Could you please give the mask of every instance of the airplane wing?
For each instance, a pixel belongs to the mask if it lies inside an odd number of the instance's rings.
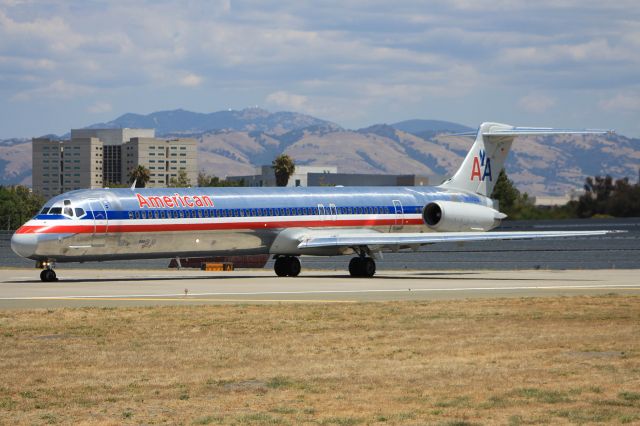
[[[611,233],[625,232],[626,231],[596,230],[592,231],[537,231],[515,232],[474,232],[410,233],[385,233],[373,232],[329,235],[325,233],[320,235],[306,234],[297,246],[301,249],[340,247],[358,247],[365,246],[378,248],[389,247],[393,249],[408,248],[416,248],[421,245],[448,242],[484,241],[497,240],[516,240],[548,238],[574,237],[603,235]]]

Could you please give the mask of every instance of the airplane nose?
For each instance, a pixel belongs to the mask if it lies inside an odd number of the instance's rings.
[[[22,257],[28,258],[33,255],[34,255],[37,247],[37,241],[38,235],[34,234],[22,234],[14,233],[11,239],[11,247],[13,251],[17,254]]]

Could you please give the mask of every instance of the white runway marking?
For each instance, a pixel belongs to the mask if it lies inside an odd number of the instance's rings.
[[[95,295],[44,296],[24,297],[1,297],[0,300],[46,300],[79,299],[89,298],[96,299],[125,298],[144,298],[181,297],[187,300],[189,297],[216,296],[258,296],[283,295],[341,294],[378,293],[403,292],[447,292],[470,291],[492,291],[515,290],[550,290],[593,289],[597,290],[618,289],[640,289],[640,284],[594,284],[592,285],[569,285],[547,286],[515,286],[493,287],[463,287],[441,288],[414,288],[380,289],[342,290],[324,290],[290,291],[248,292],[222,292],[190,293],[185,297],[184,293],[150,294]]]

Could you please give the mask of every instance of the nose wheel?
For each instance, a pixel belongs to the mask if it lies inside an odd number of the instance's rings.
[[[370,257],[355,257],[350,260],[349,266],[349,272],[352,277],[364,277],[368,278],[373,277],[376,271],[376,265],[374,260]]]
[[[279,257],[275,259],[274,269],[277,276],[282,277],[288,276],[293,277],[298,276],[301,270],[301,266],[299,258],[294,256],[285,256],[283,257]]]
[[[40,276],[41,280],[44,282],[53,282],[58,280],[55,271],[52,269],[45,269],[41,271]]]

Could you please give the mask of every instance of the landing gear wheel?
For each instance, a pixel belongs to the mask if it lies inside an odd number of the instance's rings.
[[[350,274],[352,277],[356,277],[360,276],[360,272],[361,258],[359,257],[351,258],[348,269]]]
[[[373,277],[376,271],[376,266],[375,262],[372,258],[368,257],[363,259],[362,269],[361,269],[363,278],[364,277],[368,278]]]
[[[289,257],[288,260],[288,273],[287,275],[291,277],[295,277],[299,275],[301,271],[301,266],[299,258],[295,257]]]
[[[288,276],[294,277],[298,276],[301,271],[301,266],[300,262],[298,258],[293,256],[287,256],[285,257],[280,257],[276,258],[274,266],[274,270],[277,276],[281,277]]]
[[[352,277],[373,277],[376,271],[376,266],[375,262],[372,258],[368,257],[356,257],[352,258],[349,264],[349,272]]]
[[[57,281],[57,279],[55,271],[51,269],[45,269],[41,271],[40,276],[41,280],[45,282],[50,282]]]
[[[288,275],[286,270],[287,264],[286,259],[288,258],[280,257],[275,260],[274,268],[276,275],[280,277],[284,277]]]

